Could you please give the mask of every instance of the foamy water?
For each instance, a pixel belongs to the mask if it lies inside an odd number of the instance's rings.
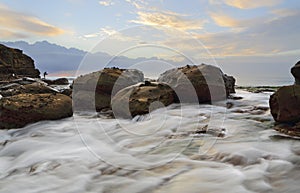
[[[149,115],[137,117],[133,120],[117,120],[102,118],[95,114],[84,114],[57,121],[45,121],[30,125],[22,129],[10,130],[0,130],[0,192],[87,192],[103,192],[107,193],[124,192],[128,193],[149,192],[159,193],[164,192],[185,192],[190,193],[226,192],[230,193],[299,192],[300,188],[299,183],[300,145],[298,140],[278,137],[278,133],[271,129],[273,121],[269,111],[264,109],[268,106],[269,93],[254,94],[243,91],[238,91],[237,95],[245,98],[236,101],[228,100],[234,106],[227,110],[221,103],[217,105],[182,105],[173,105],[153,112]],[[195,132],[205,128],[209,129],[207,133]],[[225,133],[225,137],[217,137],[221,132]]]

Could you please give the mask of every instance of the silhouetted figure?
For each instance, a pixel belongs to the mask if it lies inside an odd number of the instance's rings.
[[[46,79],[46,75],[48,75],[47,71],[46,73],[45,71],[43,75],[44,77],[44,79]]]

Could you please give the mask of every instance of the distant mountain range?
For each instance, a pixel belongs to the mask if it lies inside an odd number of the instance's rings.
[[[140,68],[135,64],[140,64],[141,70],[150,72],[147,75],[150,77],[158,76],[157,72],[162,72],[166,67],[162,67],[161,63],[176,65],[185,65],[182,62],[178,63],[172,61],[160,59],[155,57],[151,58],[145,58],[143,57],[134,59],[123,56],[114,57],[108,54],[103,52],[99,52],[91,54],[85,51],[74,48],[67,48],[56,44],[50,43],[46,41],[40,41],[33,44],[30,44],[24,41],[18,41],[14,42],[0,42],[0,43],[5,45],[9,47],[21,49],[26,54],[35,60],[35,65],[42,73],[46,71],[50,74],[66,74],[70,76],[75,76],[73,75],[78,74],[77,70],[80,69],[79,75],[80,74],[99,70],[105,67],[110,67],[114,66],[124,68]],[[167,67],[170,68],[170,65]]]
[[[83,58],[87,53],[87,52],[74,48],[68,48],[55,44],[50,43],[46,41],[37,42],[33,44],[30,44],[24,41],[17,41],[15,42],[0,42],[0,43],[5,45],[9,47],[21,49],[26,54],[33,58],[36,66],[41,72],[46,71],[50,73],[63,72],[67,72],[76,70]]]

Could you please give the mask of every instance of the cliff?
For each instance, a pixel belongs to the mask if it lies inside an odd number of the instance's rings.
[[[18,77],[22,77],[26,76],[27,77],[38,78],[40,74],[39,70],[35,68],[34,62],[33,59],[23,53],[22,50],[10,48],[0,44],[0,80],[9,80],[7,79],[13,78],[13,74]]]

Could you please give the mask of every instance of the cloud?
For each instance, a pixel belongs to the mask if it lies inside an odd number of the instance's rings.
[[[59,35],[64,33],[64,30],[61,29],[45,22],[36,17],[19,12],[18,12],[11,10],[3,5],[1,5],[0,8],[0,27],[1,29],[6,31],[10,31],[12,35],[16,33],[16,37],[18,37],[18,34],[22,33],[46,36],[52,36]]]
[[[142,0],[124,0],[129,3],[137,9],[145,9],[148,4],[146,1]]]
[[[103,0],[98,2],[100,3],[99,4],[103,6],[110,6],[114,5],[114,2],[111,0]]]
[[[138,15],[138,20],[132,20],[129,22],[140,24],[152,26],[160,26],[174,28],[178,30],[182,30],[184,31],[191,30],[195,30],[202,29],[203,26],[206,21],[204,20],[192,20],[184,18],[185,15],[183,15],[173,12],[167,11],[169,12],[163,11],[165,12],[143,12],[141,11],[137,13]]]
[[[299,13],[299,11],[295,9],[273,9],[275,10],[271,10],[271,13],[279,17],[284,17],[291,16],[295,15]]]
[[[11,31],[4,29],[0,29],[1,38],[6,39],[21,38],[27,38],[28,36],[24,34],[16,32]]]
[[[244,23],[242,22],[241,21],[229,16],[224,14],[210,12],[212,13],[209,14],[213,21],[218,25],[222,27],[239,27]]]
[[[294,11],[292,15],[288,14],[283,14],[275,19],[271,17],[257,18],[251,21],[249,26],[242,24],[244,20],[238,20],[230,21],[226,26],[229,26],[230,22],[232,26],[238,27],[243,26],[242,30],[227,30],[222,32],[206,33],[207,34],[191,33],[190,37],[185,38],[184,36],[171,37],[167,38],[160,42],[162,44],[189,54],[191,56],[195,58],[209,56],[206,51],[207,48],[214,57],[218,58],[244,56],[275,56],[279,54],[297,53],[300,54],[300,48],[299,50],[300,41],[299,37],[300,31],[300,24],[298,21],[300,17],[300,10]]]
[[[211,51],[217,55],[222,56],[234,56],[261,55],[270,55],[278,53],[290,51],[299,49],[300,39],[299,40],[300,28],[300,24],[298,21],[300,16],[300,12],[300,11],[296,14],[279,17],[275,19],[255,20],[258,22],[253,22],[252,26],[241,31],[231,32],[222,32],[211,34],[197,35],[197,38],[206,45],[208,45]]]
[[[238,19],[223,13],[211,12],[210,11],[209,15],[214,22],[219,26],[221,27],[238,28],[243,28],[247,27],[248,28],[257,24],[258,23],[268,20],[268,18],[264,17],[265,18],[260,18],[242,19]]]
[[[134,38],[130,36],[126,36],[128,35],[122,33],[122,31],[118,31],[110,27],[102,27],[98,32],[84,35],[79,38],[85,39],[98,38],[99,38],[111,40],[126,41],[124,42],[134,40]]]
[[[262,7],[271,7],[281,3],[284,0],[223,0],[224,3],[230,6],[235,7],[241,9],[252,9]]]

